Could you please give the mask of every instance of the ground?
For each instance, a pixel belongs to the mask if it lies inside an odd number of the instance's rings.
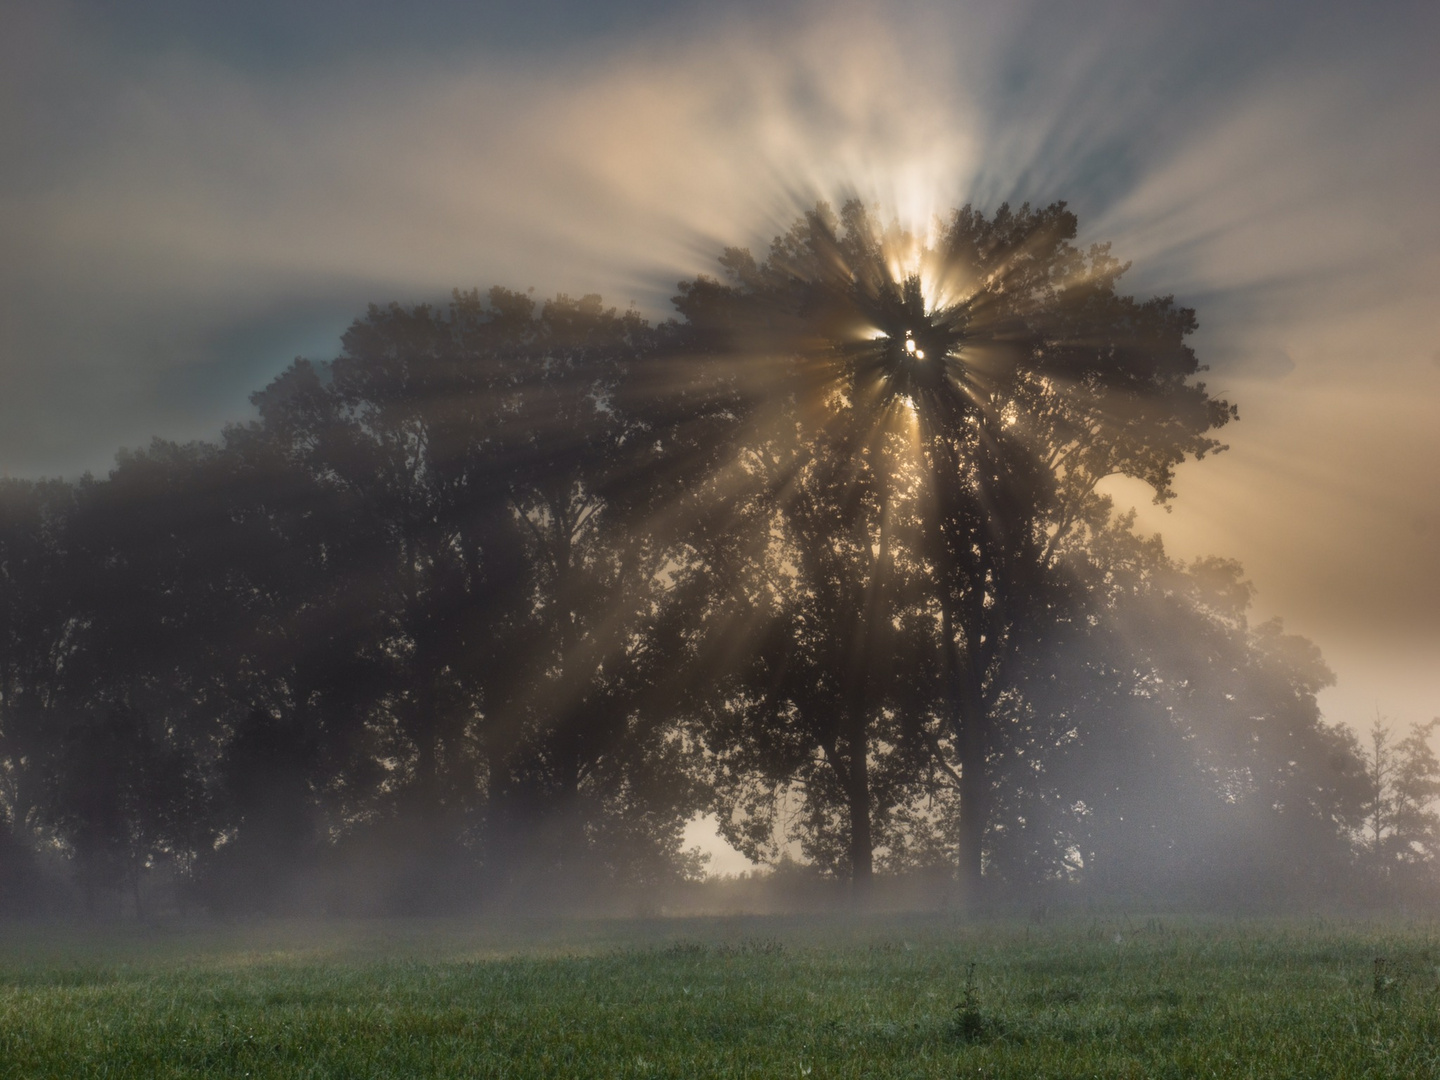
[[[944,915],[608,920],[282,922],[106,928],[27,924],[0,926],[0,1076],[7,1077],[1017,1077],[1440,1077],[1440,922],[1312,919],[1250,920],[1105,914],[1042,921],[966,920]]]

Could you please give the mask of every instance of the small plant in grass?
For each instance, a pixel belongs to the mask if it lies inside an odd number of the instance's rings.
[[[1373,962],[1372,986],[1374,997],[1392,996],[1402,992],[1409,993],[1427,990],[1440,993],[1440,971],[1433,964],[1386,957],[1376,957]]]
[[[975,974],[976,964],[972,961],[966,966],[966,978],[960,1002],[955,1006],[955,1026],[958,1037],[965,1042],[978,1042],[987,1035],[992,1025],[981,1012]]]
[[[690,940],[679,940],[668,945],[664,951],[673,956],[691,958],[703,957],[708,951],[704,943]]]
[[[735,944],[723,943],[717,946],[715,950],[718,955],[753,956],[777,956],[783,954],[785,950],[784,944],[775,938],[746,938]]]
[[[1394,987],[1397,981],[1395,977],[1391,972],[1388,960],[1382,957],[1375,957],[1373,964],[1373,992],[1375,996],[1381,996]]]

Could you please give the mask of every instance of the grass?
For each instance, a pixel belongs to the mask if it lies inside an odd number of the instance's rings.
[[[1111,918],[1046,923],[964,922],[937,915],[811,920],[791,917],[496,923],[393,921],[94,929],[16,924],[0,929],[0,1076],[9,1077],[973,1077],[1440,1077],[1440,924]]]

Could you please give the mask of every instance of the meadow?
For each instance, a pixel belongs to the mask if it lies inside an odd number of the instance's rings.
[[[244,1077],[331,1078],[414,1077],[1440,1077],[1440,924],[1423,921],[1239,920],[1194,917],[1074,916],[1052,920],[972,920],[932,915],[593,920],[276,922],[110,928],[18,923],[0,926],[0,1077]]]

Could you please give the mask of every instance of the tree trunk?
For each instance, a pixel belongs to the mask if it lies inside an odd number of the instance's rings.
[[[521,868],[521,854],[526,848],[526,830],[533,827],[533,807],[526,802],[523,781],[518,783],[511,772],[518,750],[514,739],[492,732],[486,749],[487,765],[486,788],[486,820],[487,840],[485,857],[491,899],[506,898],[518,882]]]
[[[857,627],[859,632],[847,648],[848,662],[845,740],[849,754],[848,766],[844,777],[850,830],[849,855],[853,903],[858,907],[867,906],[873,891],[873,817],[868,764],[871,679],[875,671],[877,649],[883,651],[890,646],[888,620],[891,565],[891,514],[888,504],[881,511],[879,547],[869,567],[868,585],[861,598],[863,617]]]
[[[552,811],[558,813],[558,833],[555,838],[559,851],[561,868],[566,875],[577,873],[585,862],[586,848],[585,823],[581,805],[580,787],[581,773],[581,747],[577,729],[580,709],[567,716],[560,748],[559,788]]]
[[[870,793],[868,778],[867,742],[864,736],[864,715],[858,716],[859,738],[850,741],[850,758],[845,779],[850,831],[849,848],[852,900],[858,908],[868,904],[873,888],[873,842]],[[852,719],[852,726],[858,722]]]
[[[983,842],[988,813],[988,786],[985,774],[985,745],[982,717],[962,706],[958,717],[961,779],[960,788],[961,817],[959,841],[959,879],[962,901],[967,907],[976,907],[980,903],[984,889],[983,872]]]
[[[989,812],[989,794],[986,773],[986,718],[982,692],[970,659],[955,642],[953,616],[947,601],[942,607],[942,629],[945,641],[947,680],[949,688],[950,723],[957,739],[960,764],[960,792],[961,818],[958,840],[958,875],[961,903],[970,909],[980,905],[983,893],[983,840]]]

